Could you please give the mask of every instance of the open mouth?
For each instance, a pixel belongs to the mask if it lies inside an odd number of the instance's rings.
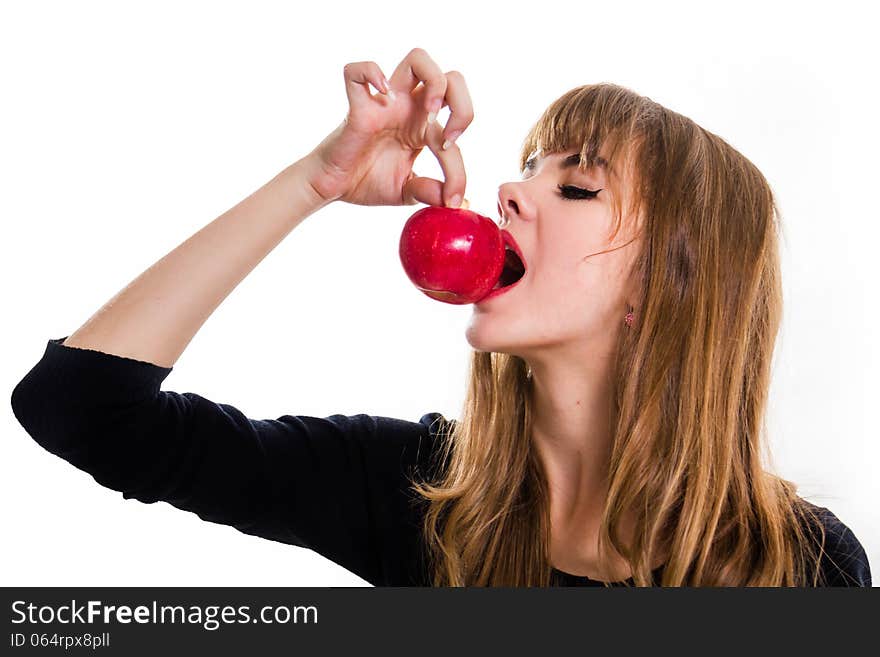
[[[502,271],[498,281],[492,289],[498,289],[511,285],[521,279],[525,272],[525,267],[520,257],[507,243],[505,246],[505,258]]]

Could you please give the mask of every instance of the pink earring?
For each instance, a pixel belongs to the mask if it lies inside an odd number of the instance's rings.
[[[633,319],[634,317],[633,312],[631,309],[625,316],[625,324],[629,327],[633,326],[632,325]]]

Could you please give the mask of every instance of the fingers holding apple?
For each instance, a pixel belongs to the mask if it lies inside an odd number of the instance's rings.
[[[460,150],[454,146],[445,150],[439,148],[438,140],[441,135],[439,125],[435,122],[427,141],[429,148],[439,161],[444,177],[444,181],[417,175],[413,172],[405,182],[403,192],[404,204],[411,205],[421,202],[431,206],[443,206],[453,208],[461,207],[466,186],[466,173]]]
[[[442,149],[443,130],[441,125],[435,121],[430,124],[426,134],[426,143],[428,147],[435,156],[440,164],[444,177],[444,182],[440,184],[442,188],[441,194],[442,202],[437,204],[453,208],[458,208],[465,193],[467,178],[464,163],[460,149],[455,145]]]
[[[404,186],[404,205],[409,205],[424,204],[430,206],[445,206],[443,199],[443,183],[438,180],[413,174],[406,182]],[[469,209],[469,204],[468,198],[464,198],[461,202],[460,209]]]
[[[444,73],[433,59],[424,49],[416,47],[411,50],[396,67],[389,80],[390,93],[414,101],[427,112],[424,124],[415,123],[419,128],[420,141],[411,143],[412,148],[420,150],[426,144],[439,161],[445,182],[419,176],[411,172],[406,179],[402,193],[403,203],[410,205],[421,202],[431,205],[443,205],[449,207],[459,207],[466,190],[466,173],[460,150],[455,147],[455,141],[473,121],[474,114],[472,100],[463,75],[457,69]],[[445,104],[450,108],[450,114],[445,127],[435,120],[440,110]],[[379,72],[370,70],[375,76]],[[410,116],[410,127],[414,117]]]
[[[355,62],[344,65],[344,75],[350,108],[345,120],[308,155],[311,186],[327,201],[337,200],[360,205],[396,205],[422,203],[457,207],[466,190],[466,175],[460,150],[455,146],[454,138],[469,125],[473,116],[472,103],[462,76],[456,70],[445,75],[423,49],[415,48],[401,61],[387,83],[380,67],[373,61]],[[445,182],[417,176],[412,170],[413,163],[426,144],[434,154],[442,168]],[[436,114],[445,102],[449,105],[451,113],[445,129],[436,121]],[[370,92],[371,84],[379,93]]]
[[[406,89],[413,89],[421,80],[423,87],[419,90],[429,112],[424,135],[424,141],[440,163],[444,176],[445,183],[436,183],[441,186],[441,199],[436,199],[436,193],[428,179],[418,181],[416,185],[425,185],[429,187],[418,191],[431,196],[430,204],[458,208],[466,190],[466,172],[460,149],[455,146],[455,141],[473,121],[474,115],[472,100],[463,75],[454,70],[444,74],[425,51],[415,47],[399,66],[392,77],[392,87],[400,83]],[[445,126],[436,121],[436,115],[445,104],[449,106],[450,114]]]

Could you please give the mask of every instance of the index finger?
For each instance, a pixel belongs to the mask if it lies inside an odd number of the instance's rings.
[[[455,144],[443,149],[441,143],[443,139],[443,128],[437,121],[432,121],[428,126],[425,135],[425,143],[438,159],[444,176],[444,181],[442,191],[443,204],[447,207],[459,207],[465,193],[467,179],[463,160],[460,149]],[[453,197],[457,197],[457,202],[453,202]]]

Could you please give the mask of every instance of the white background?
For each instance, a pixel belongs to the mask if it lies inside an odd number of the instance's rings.
[[[2,388],[7,395],[43,354],[48,339],[68,335],[144,269],[310,150],[343,119],[347,106],[341,68],[350,61],[374,60],[388,76],[412,47],[424,47],[443,69],[463,72],[474,102],[475,120],[459,141],[467,165],[470,207],[494,218],[498,184],[518,178],[517,155],[526,130],[550,102],[573,86],[605,80],[622,84],[696,120],[751,158],[771,182],[783,215],[784,323],[776,355],[769,421],[776,471],[799,484],[801,495],[834,511],[860,538],[876,571],[880,571],[877,402],[878,154],[876,53],[862,3],[735,3],[618,2],[268,3],[5,2],[0,11],[0,196],[3,260]],[[469,347],[462,334],[472,307],[438,303],[422,295],[407,281],[396,255],[400,230],[415,208],[332,205],[307,218],[233,292],[203,326],[162,386],[165,390],[190,391],[236,406],[252,418],[361,412],[413,420],[430,411],[459,416]],[[367,585],[364,581],[314,552],[246,535],[169,506],[128,500],[38,446],[18,424],[7,401],[0,427],[0,474],[3,532],[0,578],[3,585]],[[427,148],[416,163],[417,173],[442,179],[441,169]]]

